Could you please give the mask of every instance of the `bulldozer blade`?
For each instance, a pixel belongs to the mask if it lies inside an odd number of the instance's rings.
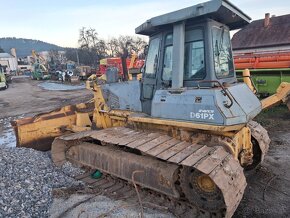
[[[286,104],[290,111],[290,83],[286,82],[282,82],[278,88],[277,89],[276,93],[262,100],[261,101],[262,105],[262,109],[266,109],[281,103],[282,102]]]
[[[29,117],[17,120],[10,122],[13,128],[16,136],[16,147],[25,147],[32,148],[37,150],[44,151],[50,150],[54,138],[60,136],[69,132],[77,122],[77,112],[81,109],[89,109],[93,112],[92,104],[79,104],[77,105],[73,105],[67,106],[54,110],[50,112],[39,114],[33,117]]]

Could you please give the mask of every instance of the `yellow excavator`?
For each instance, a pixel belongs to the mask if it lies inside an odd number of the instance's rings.
[[[135,29],[136,33],[150,37],[145,64],[142,70],[142,79],[119,82],[117,70],[111,69],[106,72],[106,80],[95,78],[90,86],[95,98],[89,102],[68,106],[45,113],[12,122],[17,138],[17,146],[29,147],[44,151],[51,149],[53,162],[59,166],[68,161],[81,166],[87,166],[131,182],[133,173],[139,170],[133,181],[140,186],[183,201],[197,209],[197,215],[212,217],[232,217],[241,200],[246,186],[245,170],[251,170],[262,162],[269,147],[270,140],[266,130],[252,119],[264,109],[281,102],[289,104],[290,84],[282,83],[275,95],[260,101],[252,91],[249,76],[245,74],[245,83],[238,83],[234,69],[229,31],[243,27],[250,22],[250,18],[227,0],[214,0],[152,18]]]

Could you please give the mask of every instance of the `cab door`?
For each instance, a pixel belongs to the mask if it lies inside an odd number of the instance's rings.
[[[142,78],[141,91],[141,96],[142,112],[146,113],[150,115],[151,114],[151,110],[152,100],[153,99],[157,84],[157,77],[158,79],[157,73],[159,72],[160,52],[161,38],[161,34],[158,35],[153,37],[152,37],[149,44],[148,53],[146,59],[145,67]]]

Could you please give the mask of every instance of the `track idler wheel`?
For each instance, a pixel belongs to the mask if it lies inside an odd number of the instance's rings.
[[[221,209],[225,208],[225,205],[222,192],[221,191],[214,182],[209,176],[203,173],[198,170],[191,167],[184,167],[181,171],[180,178],[180,183],[182,191],[185,196],[189,201],[197,206],[201,209],[205,211],[217,212],[221,211]]]

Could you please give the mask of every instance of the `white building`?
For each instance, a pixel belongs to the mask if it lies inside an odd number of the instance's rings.
[[[6,67],[6,71],[17,71],[18,65],[17,58],[15,52],[11,50],[12,54],[15,54],[15,56],[12,55],[7,53],[0,53],[0,64],[5,67]]]

